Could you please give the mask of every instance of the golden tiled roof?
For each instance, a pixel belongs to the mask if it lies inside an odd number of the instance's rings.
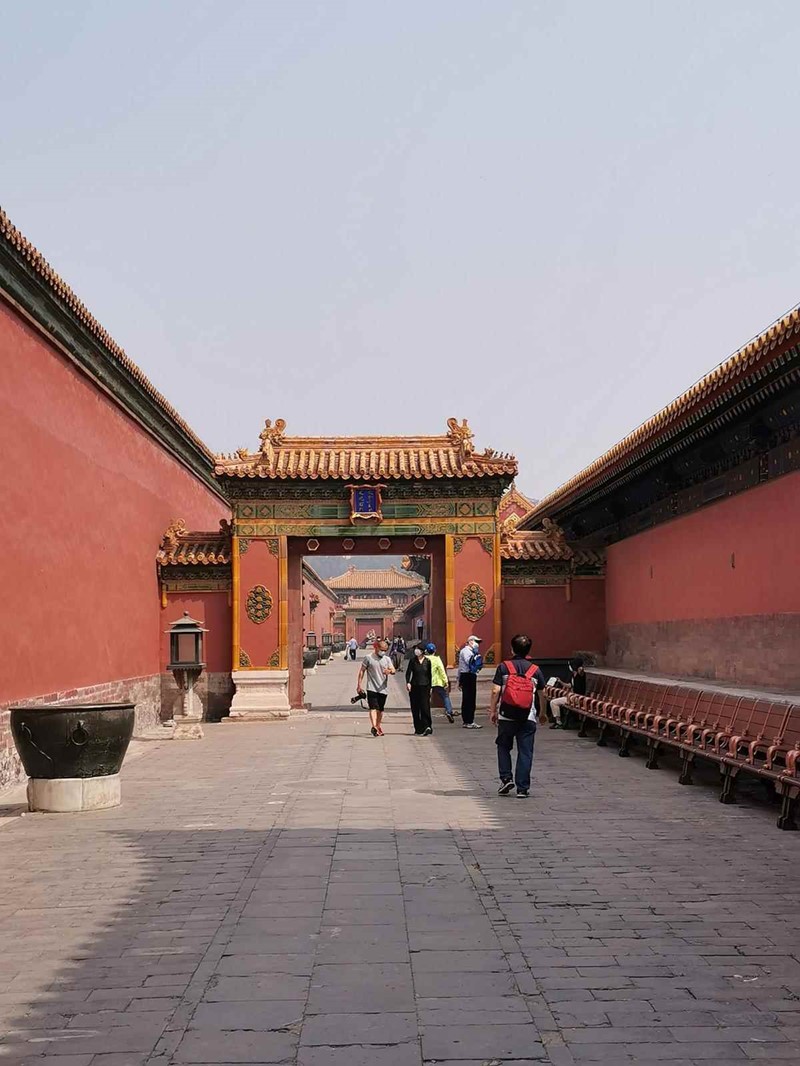
[[[130,375],[139,386],[194,443],[206,456],[209,460],[213,460],[213,454],[172,406],[152,384],[142,371],[91,314],[88,309],[27,238],[13,224],[4,210],[0,207],[0,238],[12,247],[24,258],[31,269],[54,295],[82,325]]]
[[[606,480],[622,467],[632,465],[655,447],[656,443],[683,430],[688,426],[710,415],[724,402],[734,397],[750,383],[764,375],[769,367],[783,359],[786,347],[800,341],[800,305],[789,312],[697,382],[692,387],[637,428],[588,466],[540,501],[523,521],[527,526],[565,505],[575,497]]]
[[[513,477],[517,471],[517,461],[512,455],[496,454],[491,448],[477,454],[472,443],[473,435],[467,423],[451,418],[448,422],[448,433],[440,436],[412,437],[288,437],[284,435],[285,421],[279,418],[274,424],[268,419],[260,436],[261,446],[257,453],[241,448],[235,454],[216,456],[215,475],[227,477],[281,479],[333,479],[349,481],[374,481],[395,479],[476,478],[491,476]]]
[[[351,566],[345,573],[326,580],[328,587],[332,589],[361,589],[365,590],[384,589],[415,589],[425,585],[424,580],[418,575],[401,571],[393,567],[386,569],[361,569]]]
[[[189,532],[182,521],[176,520],[168,528],[164,535],[157,556],[157,563],[162,566],[222,565],[230,563],[231,553],[231,536],[229,522],[221,519],[220,528],[217,532]]]
[[[360,610],[392,610],[397,606],[388,598],[378,598],[374,599],[362,598],[352,598],[345,606],[345,610],[355,609]]]
[[[573,561],[579,565],[599,565],[602,561],[602,555],[594,551],[574,549],[564,540],[557,528],[554,535],[552,526],[550,531],[517,532],[501,539],[500,553],[502,559],[522,561]]]

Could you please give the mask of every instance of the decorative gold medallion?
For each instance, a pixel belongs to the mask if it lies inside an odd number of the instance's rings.
[[[246,613],[251,622],[255,624],[261,624],[269,618],[272,612],[273,604],[273,597],[267,588],[262,585],[256,585],[248,591],[246,602]]]
[[[346,551],[350,551],[355,547],[355,542],[353,538],[343,538],[342,544],[342,548]]]
[[[474,622],[482,618],[486,611],[487,599],[484,589],[475,582],[465,585],[460,598],[460,606],[463,617]]]
[[[252,663],[248,654],[244,649],[240,649],[239,656],[239,666],[243,668],[248,668],[252,666]]]
[[[320,545],[319,540],[315,538],[311,538],[307,540],[306,546],[308,551],[313,552],[317,551]]]

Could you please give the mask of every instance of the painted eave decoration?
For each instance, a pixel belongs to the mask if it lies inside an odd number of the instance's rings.
[[[261,446],[256,453],[241,447],[235,454],[216,456],[214,472],[217,477],[314,480],[321,479],[374,482],[381,480],[426,480],[444,478],[514,477],[517,473],[517,461],[513,455],[495,453],[491,447],[476,453],[473,443],[473,434],[466,420],[449,418],[447,433],[440,436],[412,437],[289,437],[285,435],[286,421],[268,419],[260,436]]]

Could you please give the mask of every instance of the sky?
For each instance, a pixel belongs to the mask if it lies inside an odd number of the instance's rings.
[[[9,215],[214,452],[256,446],[265,417],[286,419],[288,434],[443,434],[448,417],[469,418],[477,446],[516,453],[521,491],[540,498],[577,472],[799,301],[799,5],[789,0],[402,0],[161,0],[35,1],[5,7],[0,45],[0,198]]]

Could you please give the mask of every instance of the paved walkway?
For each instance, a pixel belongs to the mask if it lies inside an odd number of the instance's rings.
[[[800,1061],[799,838],[774,830],[774,812],[756,801],[724,808],[709,787],[680,788],[672,771],[646,772],[641,758],[622,760],[571,733],[540,731],[532,799],[496,798],[491,730],[466,731],[438,717],[430,739],[412,737],[409,716],[390,715],[385,739],[370,738],[363,713],[312,713],[289,723],[209,726],[205,741],[153,744],[124,771],[124,806],[114,811],[78,816],[28,815],[0,829],[0,999],[2,1062],[62,1066],[138,1066],[142,1063],[296,1063],[300,1066],[391,1066],[568,1063]],[[324,668],[333,687],[345,663]]]

